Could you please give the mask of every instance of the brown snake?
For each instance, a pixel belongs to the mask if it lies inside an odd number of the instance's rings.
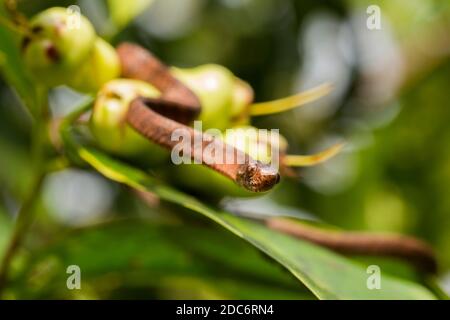
[[[261,192],[268,191],[280,181],[280,174],[270,166],[257,161],[253,159],[248,155],[237,149],[225,144],[221,140],[197,131],[190,127],[179,123],[162,115],[154,110],[168,109],[173,105],[172,103],[166,104],[162,99],[151,99],[137,98],[131,103],[127,118],[128,123],[140,133],[152,141],[170,150],[171,150],[180,142],[171,140],[172,133],[177,130],[182,130],[192,137],[189,150],[192,150],[190,157],[231,179],[241,186],[253,192]],[[223,154],[232,153],[227,159],[234,159],[241,158],[246,160],[243,164],[235,163],[215,163],[213,158],[208,154],[202,151],[210,148],[217,150],[221,150]],[[195,141],[201,141],[201,148],[195,145]]]
[[[138,98],[131,103],[127,119],[128,123],[136,130],[150,140],[170,150],[171,150],[179,143],[171,140],[172,133],[176,130],[183,130],[192,137],[191,141],[203,141],[200,149],[192,143],[191,148],[191,157],[237,183],[239,185],[253,192],[265,192],[274,187],[280,180],[280,174],[271,167],[255,160],[237,149],[225,144],[220,140],[206,135],[191,128],[186,125],[196,119],[201,111],[201,105],[198,98],[192,91],[171,75],[167,67],[144,48],[132,44],[126,43],[120,45],[117,50],[122,64],[122,75],[127,78],[131,78],[149,82],[163,93],[159,99],[148,99]],[[245,163],[229,163],[225,164],[212,162],[203,151],[210,145],[217,150],[221,149],[224,154],[231,153],[245,158]]]

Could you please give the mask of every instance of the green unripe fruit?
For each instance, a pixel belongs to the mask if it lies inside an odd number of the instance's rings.
[[[103,149],[113,154],[128,158],[133,158],[141,160],[147,164],[151,165],[163,162],[168,157],[169,152],[157,145],[149,141],[143,137],[127,124],[126,118],[130,102],[134,99],[139,96],[150,98],[155,98],[160,96],[160,92],[150,84],[138,80],[118,79],[109,82],[103,87],[99,93],[96,101],[94,107],[90,125],[91,131],[99,146]]]
[[[227,69],[219,65],[209,64],[190,69],[186,69],[172,68],[171,73],[178,79],[191,89],[199,98],[202,105],[202,111],[198,120],[203,121],[203,129],[217,128],[215,129],[224,130],[229,126],[231,115],[232,94],[234,86],[234,75]]]
[[[69,85],[75,89],[84,92],[89,92],[91,93],[96,92],[106,83],[111,80],[118,78],[121,72],[120,61],[115,49],[107,42],[100,38],[97,38],[93,49],[87,60],[81,65],[79,70],[69,82]]]
[[[227,130],[224,137],[224,142],[248,154],[254,159],[266,164],[271,164],[274,157],[280,155],[272,155],[272,145],[280,153],[285,153],[288,147],[286,139],[278,133],[274,132],[260,130],[252,126],[237,126],[231,130]]]
[[[54,86],[64,84],[72,77],[77,68],[87,59],[93,48],[96,36],[95,31],[92,25],[85,17],[81,16],[77,23],[74,22],[74,17],[69,14],[66,8],[53,7],[40,13],[33,18],[30,23],[31,36],[25,37],[23,41],[23,53],[25,64],[36,78],[41,82],[49,86]]]
[[[208,196],[215,199],[219,199],[225,197],[252,197],[259,196],[262,194],[249,191],[230,180],[219,173],[208,168],[203,165],[189,164],[183,164],[170,168],[173,181],[183,188],[195,193]],[[223,137],[223,141],[236,148],[247,153],[254,159],[270,165],[272,159],[271,148],[271,142],[258,136],[258,129],[249,126],[235,128],[226,132]],[[287,147],[286,141],[283,137],[279,136],[279,148],[282,153]],[[278,138],[277,136],[273,138],[277,142]]]

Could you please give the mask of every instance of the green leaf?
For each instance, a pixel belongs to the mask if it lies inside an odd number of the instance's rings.
[[[367,266],[361,265],[330,251],[315,245],[276,232],[256,223],[215,209],[203,204],[193,197],[184,194],[170,187],[160,184],[141,171],[121,163],[94,149],[79,148],[79,156],[101,173],[111,179],[140,190],[153,192],[163,199],[197,212],[209,218],[250,243],[277,261],[292,273],[320,299],[435,299],[432,293],[427,289],[417,284],[382,274],[382,287],[378,290],[369,290],[365,284],[370,275],[366,271]]]

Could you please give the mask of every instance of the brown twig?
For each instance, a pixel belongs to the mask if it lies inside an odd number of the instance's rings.
[[[331,249],[340,253],[362,255],[386,256],[399,258],[415,265],[420,270],[430,273],[437,273],[437,264],[435,255],[432,248],[425,243],[415,238],[400,235],[386,234],[376,234],[357,232],[326,231],[319,228],[303,224],[284,218],[273,218],[266,221],[267,227],[284,233]]]
[[[18,5],[17,0],[5,0],[4,3],[4,7],[6,11],[9,15],[12,20],[13,23],[20,28],[24,28],[25,30],[28,25],[28,22],[26,17],[17,9]]]

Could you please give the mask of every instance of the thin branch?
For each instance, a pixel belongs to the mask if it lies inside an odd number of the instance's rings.
[[[28,229],[33,220],[34,207],[37,199],[39,198],[42,185],[46,175],[45,166],[46,168],[46,159],[45,148],[47,141],[47,135],[46,128],[48,115],[48,89],[39,86],[38,91],[37,105],[40,111],[33,123],[32,138],[32,162],[34,174],[33,182],[30,188],[29,194],[23,203],[17,217],[13,232],[0,265],[0,296],[7,283],[9,273],[11,264],[17,252],[20,247]]]
[[[360,232],[353,232],[333,231],[325,230],[285,218],[273,218],[266,221],[266,225],[270,228],[284,233],[331,249],[341,253],[363,255],[388,256],[398,258],[413,264],[419,269],[425,272],[432,273],[437,273],[437,263],[435,255],[431,247],[425,243],[415,238],[401,235]]]

